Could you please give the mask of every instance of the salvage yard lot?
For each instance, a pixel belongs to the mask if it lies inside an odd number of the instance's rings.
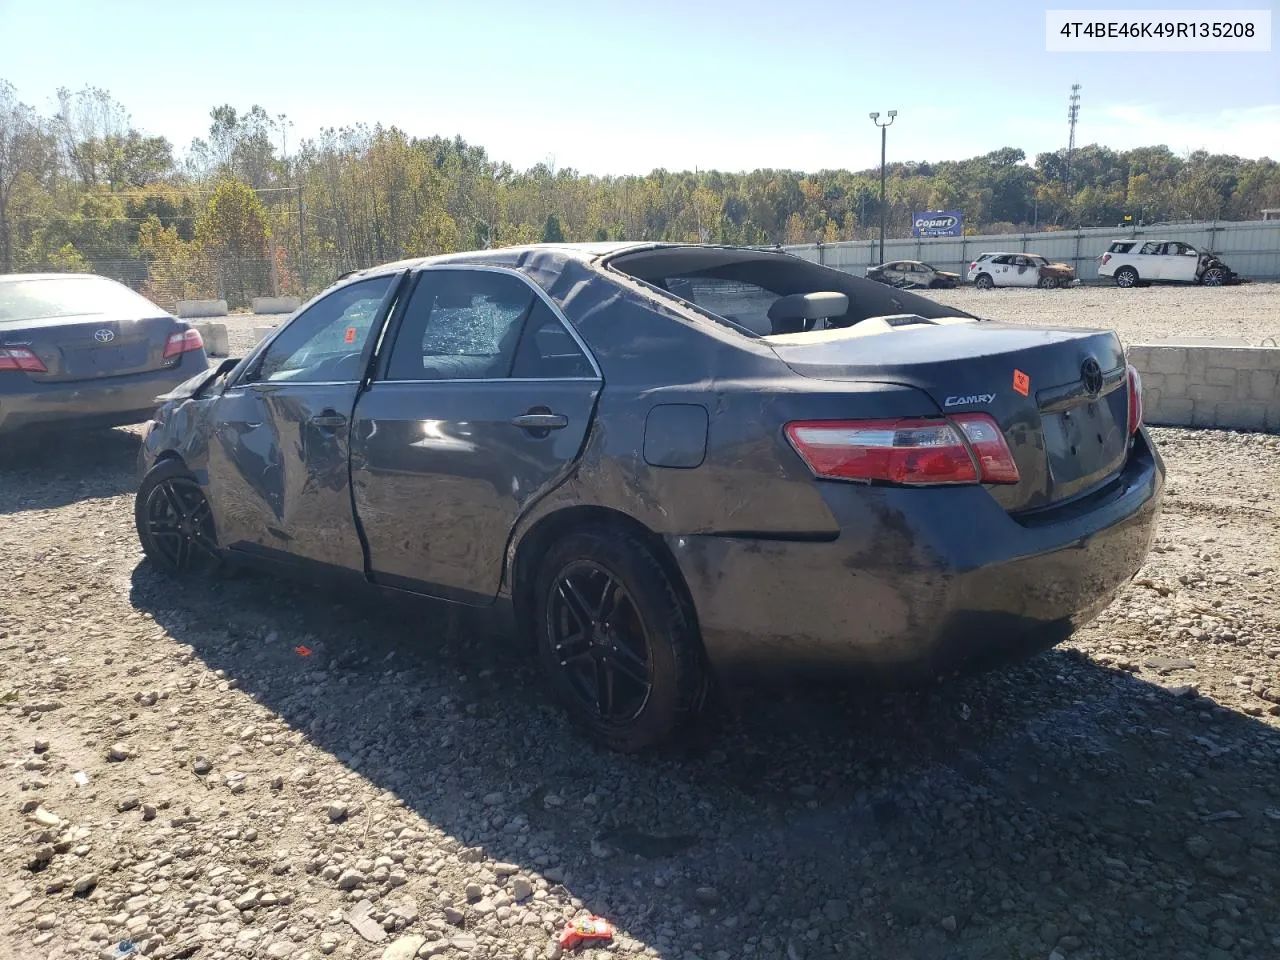
[[[127,936],[152,957],[380,958],[389,946],[452,958],[554,957],[554,932],[584,908],[610,918],[620,931],[612,952],[679,958],[1095,958],[1276,958],[1280,945],[1280,437],[1155,429],[1170,474],[1155,550],[1133,584],[1071,643],[1015,668],[909,695],[795,685],[743,692],[681,749],[630,759],[591,747],[569,729],[537,669],[505,639],[476,635],[417,607],[385,609],[248,573],[216,580],[167,580],[143,564],[132,525],[136,428],[0,456],[0,735],[5,803],[0,810],[0,957],[96,957]],[[1217,332],[1259,341],[1280,304],[1280,285],[1221,290],[948,291],[937,296],[989,316],[1063,323],[1101,309],[1127,340]],[[366,897],[387,939],[369,943],[341,915]]]

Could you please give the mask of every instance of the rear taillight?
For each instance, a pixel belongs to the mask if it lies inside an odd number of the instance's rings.
[[[972,270],[977,268],[978,262],[974,261],[969,264],[969,269]]]
[[[1102,265],[1106,265],[1111,258],[1111,254],[1109,253],[1102,254],[1101,261],[1100,261]]]
[[[918,485],[939,484],[1017,483],[1018,471],[996,422],[987,414],[969,414],[946,419],[915,418],[890,420],[836,421],[808,421],[787,423],[785,431],[790,442],[815,475],[822,478]]]
[[[0,348],[0,371],[18,371],[42,373],[46,373],[47,369],[44,363],[30,348],[11,346]]]
[[[1142,384],[1140,372],[1130,363],[1127,367],[1128,391],[1128,412],[1129,434],[1134,435],[1142,424],[1143,414],[1142,391]]]
[[[203,349],[203,340],[197,329],[188,329],[171,334],[168,338],[164,350],[163,357],[167,359],[177,356],[183,353]]]

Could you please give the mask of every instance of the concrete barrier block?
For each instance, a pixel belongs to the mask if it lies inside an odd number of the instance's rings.
[[[1266,421],[1267,429],[1271,432],[1280,433],[1280,398],[1266,406]]]
[[[1140,372],[1150,371],[1156,373],[1183,373],[1187,371],[1187,349],[1180,347],[1151,347],[1145,349],[1145,356],[1142,363],[1134,362]],[[1144,348],[1134,348],[1133,353],[1139,353]]]
[[[255,326],[252,328],[255,342],[260,342],[271,334],[276,330],[276,326],[265,325],[260,326]]]
[[[206,353],[212,356],[224,357],[229,355],[229,338],[226,323],[207,321],[199,321],[191,324],[200,334],[205,346]]]
[[[1163,387],[1165,378],[1168,375],[1152,371],[1140,371],[1144,394],[1151,390]]]
[[[1231,402],[1218,404],[1215,411],[1215,426],[1225,429],[1262,430],[1266,425],[1266,405],[1251,403]]]
[[[288,314],[297,310],[302,303],[298,297],[283,296],[281,297],[256,297],[251,299],[251,307],[254,314]]]
[[[1254,352],[1255,365],[1257,369],[1277,371],[1280,371],[1280,348],[1269,348],[1257,348]]]
[[[228,305],[226,300],[179,300],[176,306],[176,313],[179,318],[216,317],[228,315]]]
[[[1234,367],[1209,367],[1206,372],[1205,382],[1212,385],[1229,385],[1234,386],[1237,379],[1237,369]]]
[[[1234,395],[1234,386],[1220,385],[1213,385],[1202,383],[1193,383],[1188,387],[1187,395],[1192,401],[1214,403],[1230,401]]]
[[[1184,374],[1171,374],[1166,377],[1163,385],[1166,392],[1171,396],[1185,397],[1188,386],[1188,377]]]
[[[1278,387],[1280,379],[1280,373],[1267,370],[1248,370],[1249,395],[1251,399],[1264,402],[1280,401],[1280,391]]]
[[[1189,423],[1183,424],[1195,427],[1217,427],[1217,412],[1218,402],[1211,400],[1197,400],[1192,402],[1192,409]]]
[[[1169,426],[1185,426],[1190,425],[1194,406],[1193,401],[1185,398],[1176,398],[1160,397],[1158,403],[1153,404],[1149,407],[1144,405],[1144,419],[1151,424]]]

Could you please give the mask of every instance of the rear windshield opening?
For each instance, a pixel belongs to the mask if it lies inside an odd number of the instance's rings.
[[[163,316],[163,311],[150,301],[121,284],[105,278],[91,275],[68,275],[51,277],[0,278],[0,321],[40,320],[89,315],[119,314],[131,317]]]
[[[760,336],[797,332],[796,326],[770,320],[769,310],[780,298],[796,294],[841,293],[848,297],[848,308],[843,314],[825,319],[824,327],[850,327],[868,318],[911,313],[930,319],[967,315],[923,297],[784,254],[701,247],[674,247],[623,254],[609,261],[610,267],[697,307],[699,311],[751,335]]]

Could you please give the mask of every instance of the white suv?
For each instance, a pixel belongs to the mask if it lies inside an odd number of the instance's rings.
[[[1191,245],[1178,241],[1153,241],[1142,243],[1136,240],[1117,240],[1112,242],[1107,252],[1097,258],[1099,276],[1113,277],[1117,287],[1129,288],[1154,282],[1197,283],[1209,286],[1219,286],[1236,282],[1239,277],[1213,253],[1201,253]]]

